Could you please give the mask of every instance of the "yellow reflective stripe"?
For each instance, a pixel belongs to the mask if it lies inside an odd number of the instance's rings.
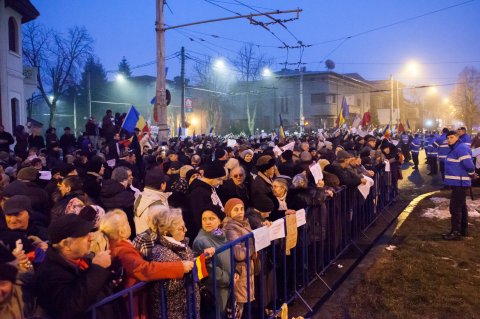
[[[447,161],[454,162],[460,162],[460,160],[459,159],[447,158]]]

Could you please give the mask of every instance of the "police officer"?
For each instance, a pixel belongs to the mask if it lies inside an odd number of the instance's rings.
[[[446,135],[449,147],[449,151],[445,161],[445,176],[444,183],[451,188],[451,199],[449,207],[451,215],[451,232],[447,234],[442,235],[445,240],[461,240],[463,236],[468,236],[468,211],[466,201],[467,190],[471,187],[471,178],[476,178],[475,169],[472,158],[470,154],[470,148],[464,143],[460,141],[458,136],[455,131],[449,131]]]
[[[421,145],[421,141],[419,137],[419,133],[415,134],[414,139],[411,141],[410,146],[412,157],[414,164],[414,169],[418,169],[418,165],[419,163],[418,158],[420,150]]]
[[[400,136],[400,140],[401,144],[400,146],[403,154],[404,154],[405,158],[405,163],[411,162],[410,161],[411,158],[410,153],[410,144],[412,139],[411,135],[404,131]]]
[[[460,141],[461,141],[465,144],[470,148],[471,146],[471,142],[472,142],[470,137],[466,132],[466,128],[464,127],[460,127],[457,131]]]
[[[442,180],[444,179],[445,171],[445,162],[447,155],[449,151],[449,146],[447,140],[446,135],[449,131],[449,129],[447,128],[443,128],[442,133],[435,141],[433,145],[436,150],[437,148],[439,166],[442,178]]]
[[[435,137],[432,133],[428,139],[427,137],[427,147],[426,151],[427,155],[427,162],[429,166],[430,170],[430,172],[426,175],[437,175],[438,171],[437,157],[438,155],[437,149],[434,148]]]

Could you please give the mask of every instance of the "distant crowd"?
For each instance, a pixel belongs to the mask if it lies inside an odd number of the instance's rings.
[[[132,133],[122,131],[122,116],[107,111],[100,129],[93,118],[89,119],[81,136],[75,137],[67,126],[59,139],[55,127],[48,128],[44,137],[40,128],[17,126],[13,135],[0,129],[0,318],[86,318],[92,305],[115,292],[141,281],[151,281],[148,292],[136,303],[146,305],[135,310],[139,317],[161,318],[160,292],[162,285],[157,280],[166,280],[167,319],[184,318],[186,309],[186,289],[182,278],[192,270],[194,258],[202,253],[206,256],[208,273],[216,272],[217,302],[222,318],[241,318],[244,305],[258,294],[255,284],[255,269],[258,263],[252,241],[234,245],[235,270],[231,274],[229,253],[219,254],[215,271],[209,261],[215,254],[215,249],[248,233],[307,206],[321,206],[342,185],[357,192],[357,187],[388,167],[394,185],[402,176],[401,166],[412,159],[417,168],[420,148],[426,148],[431,174],[437,174],[432,158],[439,135],[397,134],[393,140],[388,132],[352,132],[343,128],[281,138],[274,135],[229,138],[207,135],[171,139],[162,143],[156,142],[149,133],[137,129]],[[98,318],[122,318],[127,312],[124,302],[114,302],[99,308]],[[196,310],[202,318],[215,318],[215,309],[202,302],[199,293]],[[201,284],[208,289],[213,290],[213,277],[209,275]],[[311,172],[312,165],[318,165],[322,174],[321,180]],[[230,291],[234,292],[236,313],[231,312]],[[480,146],[478,134],[471,145]],[[250,300],[247,296],[247,281],[250,281]],[[235,281],[234,289],[229,288],[232,275]],[[252,270],[247,279],[246,262]],[[251,245],[247,257],[245,244]],[[438,161],[443,156],[437,151]]]

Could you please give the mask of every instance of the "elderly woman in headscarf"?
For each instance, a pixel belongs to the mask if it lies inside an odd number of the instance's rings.
[[[254,280],[255,270],[255,261],[258,257],[255,251],[253,239],[249,238],[246,242],[237,243],[233,248],[235,261],[235,272],[239,274],[239,278],[235,283],[235,297],[241,317],[245,303],[253,301],[255,298]],[[237,198],[233,198],[228,200],[225,206],[225,212],[226,216],[224,220],[224,230],[229,241],[233,241],[245,235],[249,234],[252,230],[248,220],[245,216],[245,208],[243,202]],[[249,274],[247,274],[247,262],[250,263],[249,270]],[[249,245],[249,254],[247,256],[246,245]],[[250,288],[250,296],[248,296],[248,285]]]
[[[202,213],[202,227],[194,241],[192,247],[196,254],[201,254],[206,249],[212,247],[216,249],[228,243],[225,233],[220,226],[222,222],[220,218],[223,214],[215,205],[204,209]],[[225,318],[225,310],[229,295],[231,270],[230,257],[228,250],[214,256],[216,263],[215,274],[217,294],[216,304],[220,309],[220,314],[221,318]],[[209,275],[204,283],[207,289],[214,293],[214,288],[212,263],[207,263],[207,271]],[[204,309],[201,307],[201,318],[216,318],[216,309]]]
[[[188,245],[189,240],[185,235],[187,229],[180,209],[171,209],[160,216],[156,222],[157,230],[157,240],[152,250],[152,260],[161,262],[184,261],[190,261],[195,258],[195,254]],[[187,291],[183,280],[170,280],[164,283],[155,283],[152,290],[151,296],[152,312],[153,318],[159,318],[161,314],[161,308],[160,291],[164,286],[166,290],[165,294],[167,297],[166,308],[167,318],[172,319],[182,319],[186,317],[187,311]],[[195,289],[195,304],[193,311],[199,312],[199,300],[198,289]],[[214,248],[207,248],[203,252],[211,258],[214,254]]]

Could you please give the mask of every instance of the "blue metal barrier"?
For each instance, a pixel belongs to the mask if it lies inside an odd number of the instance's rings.
[[[331,289],[322,277],[344,252],[354,246],[360,250],[354,242],[361,236],[366,236],[365,231],[383,215],[385,209],[394,199],[397,194],[396,181],[392,177],[391,172],[378,172],[374,178],[375,183],[365,199],[356,188],[340,187],[334,191],[334,197],[328,197],[323,205],[306,207],[306,224],[297,228],[297,246],[286,256],[286,238],[272,240],[271,245],[255,254],[249,243],[255,239],[252,232],[216,249],[215,255],[212,259],[213,292],[215,299],[219,300],[219,290],[217,286],[216,270],[219,254],[224,252],[229,254],[230,262],[230,302],[233,313],[239,305],[235,303],[235,286],[234,277],[236,266],[245,263],[246,275],[246,289],[247,301],[243,307],[244,318],[274,318],[281,310],[281,305],[299,299],[311,311],[310,305],[302,298],[301,292],[319,279],[327,288]],[[99,307],[115,300],[127,298],[130,319],[136,318],[135,294],[147,293],[146,289],[148,285],[142,282],[106,298],[91,308],[92,318],[96,319],[96,312]],[[187,306],[184,317],[190,319],[198,318],[196,299],[197,284],[193,284],[191,277],[185,279]],[[167,319],[167,295],[163,284],[160,293],[162,319]],[[235,260],[235,245],[245,247],[246,260]],[[226,309],[221,309],[217,303],[215,318],[221,318]],[[255,283],[252,288],[250,277],[255,272]],[[253,263],[255,255],[259,262]],[[251,301],[251,295],[255,300]]]

